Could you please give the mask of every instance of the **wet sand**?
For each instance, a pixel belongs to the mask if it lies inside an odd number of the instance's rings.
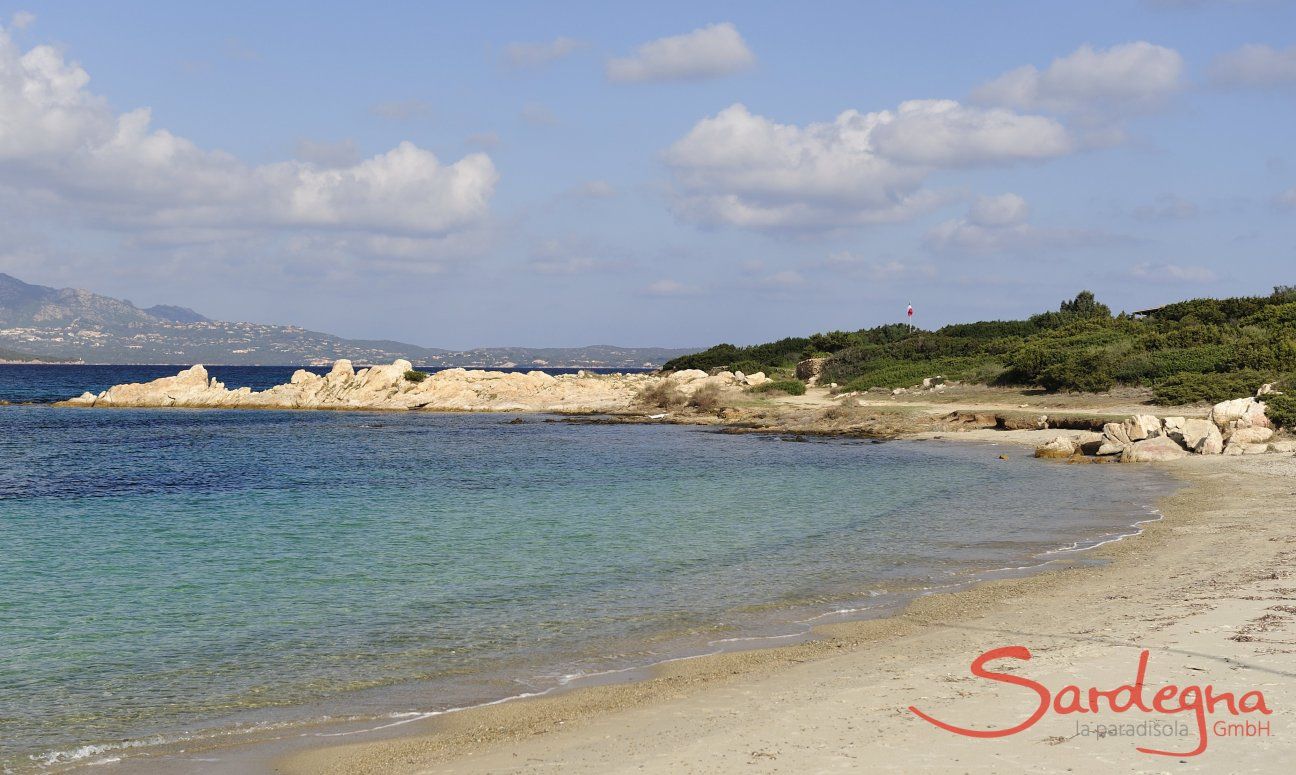
[[[827,772],[831,771],[1084,772],[1286,772],[1296,748],[1296,486],[1296,458],[1271,455],[1245,458],[1192,458],[1163,465],[1187,485],[1161,504],[1166,519],[1147,525],[1144,534],[1092,550],[1102,565],[1061,570],[920,599],[892,618],[827,626],[812,643],[679,661],[654,668],[644,681],[600,686],[455,713],[393,728],[387,737],[286,753],[273,760],[242,760],[249,768],[291,773],[589,772]],[[1047,714],[1023,733],[996,739],[975,739],[946,732],[914,716],[909,705],[956,726],[1001,729],[1022,722],[1040,701],[1032,690],[970,676],[970,661],[988,649],[1024,645],[1034,656],[1028,663],[1004,658],[990,667],[1036,680],[1054,693],[1068,684],[1109,690],[1133,681],[1141,649],[1150,650],[1147,699],[1163,684],[1214,685],[1217,691],[1262,691],[1273,715],[1228,716],[1222,705],[1207,722],[1268,721],[1268,736],[1222,736],[1209,728],[1206,752],[1187,758],[1138,753],[1139,746],[1186,753],[1199,745],[1193,714]],[[1189,734],[1165,736],[1097,736],[1097,725],[1146,722],[1187,724]],[[1000,442],[1033,443],[1032,432],[989,432]]]

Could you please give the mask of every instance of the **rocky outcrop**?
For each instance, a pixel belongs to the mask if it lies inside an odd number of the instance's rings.
[[[1161,419],[1151,415],[1135,415],[1122,422],[1107,422],[1097,443],[1085,444],[1072,440],[1082,453],[1103,456],[1116,456],[1123,462],[1148,462],[1177,459],[1192,453],[1203,455],[1240,455],[1276,452],[1296,452],[1296,440],[1286,439],[1273,440],[1275,432],[1265,413],[1265,404],[1253,398],[1243,398],[1219,403],[1213,407],[1207,419],[1172,417]],[[1061,454],[1067,445],[1061,436],[1037,448],[1036,457],[1069,457],[1071,453]]]
[[[810,384],[816,384],[823,371],[827,358],[821,357],[816,358],[808,358],[797,363],[795,373],[796,378],[805,381]]]
[[[288,382],[257,393],[246,387],[230,390],[210,376],[201,364],[149,383],[117,385],[97,395],[88,393],[65,403],[75,406],[102,407],[182,407],[205,408],[436,410],[451,411],[544,411],[621,409],[629,406],[649,383],[663,378],[646,375],[551,375],[538,371],[515,373],[453,369],[435,372],[418,381],[406,377],[412,366],[405,360],[358,370],[347,360],[338,360],[325,376],[298,369]],[[708,378],[700,371],[701,380],[673,375],[669,378],[689,387]]]
[[[175,375],[144,383],[117,385],[97,395],[89,392],[65,403],[74,406],[101,407],[146,407],[471,411],[619,411],[635,406],[641,393],[663,382],[688,398],[706,387],[735,388],[769,381],[763,373],[744,375],[727,372],[712,375],[700,370],[685,370],[662,376],[639,374],[597,374],[551,375],[537,370],[526,373],[449,369],[422,376],[410,373],[412,365],[404,360],[357,370],[349,360],[338,360],[324,376],[303,369],[294,372],[288,382],[257,393],[246,387],[232,390],[209,376],[203,365],[194,366]]]

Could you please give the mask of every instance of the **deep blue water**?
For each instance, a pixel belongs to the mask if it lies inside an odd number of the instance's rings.
[[[53,752],[92,754],[85,746],[193,734],[244,723],[443,709],[551,687],[570,675],[643,664],[736,637],[792,631],[825,612],[890,606],[925,590],[966,582],[989,570],[1041,563],[1051,550],[1124,532],[1167,487],[1159,475],[1140,467],[1049,465],[980,445],[843,441],[793,443],[773,436],[725,435],[675,425],[588,426],[496,415],[188,410],[76,410],[43,405],[0,406],[0,736],[0,762],[17,769]],[[55,394],[77,377],[61,370],[30,394]]]

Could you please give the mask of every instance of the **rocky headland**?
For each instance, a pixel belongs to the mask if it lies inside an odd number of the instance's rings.
[[[633,407],[647,389],[661,385],[687,399],[701,391],[758,385],[766,379],[763,374],[747,375],[724,372],[714,376],[694,369],[663,376],[644,374],[597,374],[584,371],[568,375],[551,375],[542,371],[512,372],[448,369],[428,374],[415,371],[409,361],[397,360],[390,364],[356,370],[349,360],[338,360],[324,376],[302,369],[294,373],[289,382],[259,392],[244,387],[231,389],[210,376],[202,364],[150,382],[118,385],[98,394],[87,392],[63,405],[87,407],[392,410],[536,412],[618,412]]]

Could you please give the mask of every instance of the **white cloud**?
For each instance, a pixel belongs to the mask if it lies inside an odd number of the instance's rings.
[[[701,28],[686,34],[658,39],[639,46],[634,56],[609,60],[606,67],[606,75],[612,82],[634,82],[701,79],[737,73],[755,66],[756,58],[732,23],[726,22]]]
[[[1208,268],[1197,266],[1184,266],[1166,263],[1141,263],[1131,268],[1130,275],[1136,278],[1149,281],[1164,283],[1209,283],[1217,279],[1216,274]]]
[[[1029,223],[1029,207],[1025,200],[1016,194],[1007,193],[996,196],[979,196],[971,204],[965,217],[944,222],[930,229],[924,239],[934,250],[974,253],[1009,252],[1032,249],[1061,249],[1115,242],[1115,237],[1094,231],[1079,229],[1048,229],[1035,227]]]
[[[1086,44],[1065,57],[1056,58],[1043,72],[1030,64],[1008,72],[973,91],[972,100],[978,103],[1000,105],[1021,109],[1109,118],[1134,111],[1143,111],[1157,108],[1182,88],[1183,60],[1178,51],[1139,40],[1100,50]]]
[[[644,290],[646,294],[657,296],[684,296],[697,295],[702,291],[699,287],[682,283],[672,279],[662,279],[648,285]]]
[[[560,60],[570,55],[582,46],[581,42],[567,37],[558,37],[551,41],[539,43],[512,43],[504,48],[504,60],[511,67],[517,69],[536,69]]]
[[[1154,202],[1137,206],[1131,211],[1135,218],[1146,221],[1167,220],[1181,220],[1195,218],[1201,210],[1194,202],[1174,194],[1167,193],[1158,196]]]
[[[46,205],[51,214],[73,212],[91,226],[129,232],[143,229],[172,230],[350,230],[410,236],[442,234],[473,225],[486,215],[498,176],[489,156],[478,153],[444,166],[435,155],[408,142],[366,160],[331,169],[300,160],[252,166],[225,152],[201,149],[191,141],[152,126],[148,108],[116,114],[103,98],[88,90],[88,73],[48,45],[21,52],[4,32],[0,35],[0,190]]]
[[[698,123],[662,155],[676,178],[676,211],[682,218],[705,224],[722,224],[761,229],[820,229],[908,219],[941,203],[946,197],[921,189],[928,175],[936,169],[982,165],[999,165],[1063,155],[1073,148],[1066,131],[1052,119],[1019,115],[1006,110],[968,107],[944,99],[904,102],[898,110],[864,114],[848,109],[831,122],[795,126],[775,123],[736,104]]]
[[[307,138],[302,138],[297,141],[295,155],[297,159],[322,167],[331,168],[352,166],[360,161],[361,157],[358,147],[353,139],[345,139],[337,142],[317,141]]]
[[[1209,69],[1210,78],[1214,83],[1225,86],[1263,88],[1296,87],[1296,45],[1280,50],[1261,44],[1247,44],[1234,51],[1218,56],[1212,63]]]
[[[407,121],[417,118],[429,116],[433,107],[428,102],[415,98],[410,99],[379,102],[370,107],[370,111],[373,115],[394,121]]]
[[[1029,206],[1023,198],[1013,192],[995,196],[978,196],[969,208],[967,219],[972,224],[987,227],[1001,227],[1017,225],[1026,221],[1029,215]]]
[[[19,10],[12,15],[9,26],[13,29],[20,30],[27,29],[35,23],[37,17],[34,13],[24,10]]]

